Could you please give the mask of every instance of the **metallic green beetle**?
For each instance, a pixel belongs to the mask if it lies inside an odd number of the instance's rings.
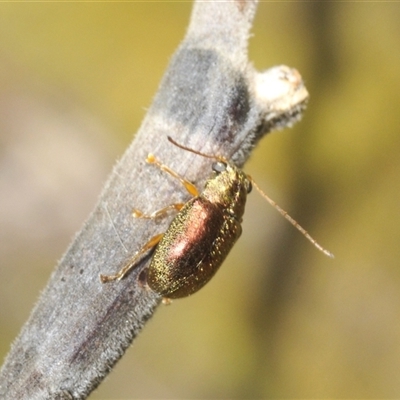
[[[320,250],[330,257],[334,256],[322,247],[292,218],[262,191],[248,175],[222,157],[207,155],[183,146],[177,143],[168,136],[169,141],[183,149],[205,157],[212,158],[216,160],[212,165],[213,172],[201,194],[194,185],[160,162],[150,153],[146,159],[148,163],[154,164],[180,181],[193,198],[184,204],[180,203],[170,205],[149,215],[145,215],[138,210],[134,211],[134,217],[154,219],[171,209],[179,210],[177,214],[164,234],[156,235],[149,240],[116,275],[100,275],[101,281],[105,282],[122,279],[128,272],[136,266],[139,258],[153,247],[157,246],[150,264],[147,270],[147,285],[154,291],[167,299],[179,298],[191,295],[203,287],[214,275],[240,236],[242,231],[241,226],[247,195],[254,185],[264,198],[298,229]]]

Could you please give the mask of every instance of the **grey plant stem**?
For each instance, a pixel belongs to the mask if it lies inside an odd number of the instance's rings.
[[[147,153],[153,153],[164,163],[201,188],[210,172],[211,160],[178,148],[166,140],[168,135],[181,144],[205,153],[220,155],[242,166],[256,143],[267,132],[290,125],[299,119],[308,96],[297,70],[279,66],[258,74],[248,62],[247,51],[249,33],[257,5],[256,1],[240,0],[227,2],[196,1],[186,37],[173,57],[152,105],[135,139],[113,170],[92,213],[77,234],[53,273],[31,315],[13,344],[0,373],[0,399],[84,399],[96,388],[120,358],[160,303],[161,297],[146,288],[137,277],[150,260],[151,252],[140,260],[137,267],[120,281],[101,284],[99,274],[115,274],[151,237],[166,230],[173,215],[155,221],[134,219],[131,212],[134,207],[148,214],[173,202],[186,202],[189,196],[178,182],[155,167],[145,163]]]

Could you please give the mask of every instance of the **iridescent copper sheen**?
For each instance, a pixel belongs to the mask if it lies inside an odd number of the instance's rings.
[[[131,269],[135,268],[139,259],[149,250],[157,246],[146,275],[146,282],[151,289],[166,299],[180,298],[191,295],[203,287],[214,275],[226,257],[241,234],[241,224],[247,196],[253,185],[268,202],[285,218],[295,227],[318,249],[333,259],[333,254],[317,243],[304,228],[299,225],[293,218],[262,191],[252,179],[241,170],[221,157],[207,155],[188,148],[177,143],[168,137],[169,141],[181,148],[202,156],[217,160],[213,165],[213,175],[208,179],[201,194],[194,185],[163,164],[158,161],[154,155],[149,154],[146,160],[149,164],[154,164],[163,171],[180,181],[193,198],[184,204],[180,203],[169,205],[147,216],[137,209],[133,214],[136,218],[143,218],[154,219],[173,209],[179,211],[164,234],[159,234],[151,238],[141,249],[136,252],[128,263],[116,275],[99,275],[102,283],[122,279]]]
[[[179,298],[193,294],[205,285],[214,275],[241,234],[241,225],[247,194],[251,187],[250,182],[246,174],[231,164],[218,161],[214,166],[214,174],[207,182],[203,191],[200,195],[188,201],[174,219],[158,245],[154,254],[147,273],[147,283],[151,289],[167,298]]]

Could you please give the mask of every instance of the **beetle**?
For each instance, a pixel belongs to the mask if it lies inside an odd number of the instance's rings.
[[[242,231],[241,225],[244,212],[247,195],[254,186],[267,201],[272,205],[299,230],[320,250],[332,259],[334,255],[322,247],[291,217],[261,190],[250,176],[223,157],[205,154],[181,145],[168,136],[169,141],[180,148],[201,156],[213,159],[212,168],[212,174],[206,182],[204,188],[201,192],[191,183],[163,164],[150,152],[146,160],[148,164],[154,164],[159,168],[180,181],[192,197],[189,201],[170,205],[149,215],[144,214],[138,210],[134,210],[133,217],[154,219],[173,209],[178,211],[165,233],[154,236],[144,245],[116,275],[99,275],[103,283],[121,279],[136,266],[139,258],[148,251],[156,246],[152,259],[146,273],[146,280],[148,287],[166,299],[173,299],[188,296],[198,291],[213,277],[240,236]]]

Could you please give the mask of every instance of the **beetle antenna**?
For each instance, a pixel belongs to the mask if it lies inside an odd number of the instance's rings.
[[[329,251],[322,247],[301,225],[295,220],[284,210],[274,201],[266,194],[265,194],[251,177],[248,177],[254,186],[265,199],[286,219],[306,237],[316,248],[322,252],[327,256],[334,259],[334,255]]]
[[[190,148],[183,145],[177,142],[169,136],[167,136],[168,140],[172,143],[178,147],[182,149],[193,153],[207,158],[214,159],[222,161],[226,161],[224,157],[206,154]]]

